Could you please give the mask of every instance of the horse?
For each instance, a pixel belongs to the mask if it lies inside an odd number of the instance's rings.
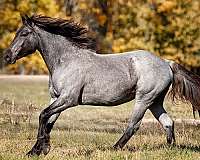
[[[190,102],[194,110],[200,110],[200,77],[185,68],[179,64],[173,61],[162,59],[155,55],[145,50],[139,50],[115,54],[109,54],[105,55],[99,54],[95,51],[95,41],[89,34],[89,30],[84,26],[72,20],[67,20],[59,18],[53,18],[42,15],[35,15],[29,16],[25,15],[21,15],[22,25],[17,31],[15,37],[9,47],[5,50],[4,59],[8,64],[14,64],[19,59],[33,53],[38,49],[49,71],[49,92],[51,97],[50,104],[40,113],[37,140],[33,147],[27,154],[29,156],[38,156],[41,154],[47,155],[50,150],[50,133],[54,124],[62,112],[67,109],[79,105],[115,106],[135,99],[135,103],[129,123],[123,134],[113,147],[116,149],[122,149],[127,142],[136,132],[139,128],[142,119],[146,111],[150,110],[155,118],[159,121],[166,133],[167,143],[171,144],[175,143],[174,122],[167,113],[163,106],[164,99],[169,89],[172,100],[180,100]]]

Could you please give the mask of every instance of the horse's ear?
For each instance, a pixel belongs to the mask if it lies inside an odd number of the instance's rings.
[[[26,14],[24,14],[20,13],[21,19],[23,24],[25,24],[29,18]]]
[[[31,20],[32,19],[27,16],[29,15],[24,14],[20,14],[21,18],[23,24],[26,25],[32,26],[33,24]]]

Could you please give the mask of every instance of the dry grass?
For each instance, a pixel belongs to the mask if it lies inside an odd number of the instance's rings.
[[[81,106],[69,109],[63,113],[57,122],[51,134],[52,148],[50,153],[45,157],[42,156],[40,159],[78,159],[76,160],[90,159],[97,160],[95,159],[116,160],[126,159],[143,160],[166,160],[170,159],[177,160],[195,160],[200,159],[200,151],[199,140],[200,130],[198,126],[190,126],[183,124],[177,124],[175,126],[177,143],[173,146],[166,145],[165,134],[159,124],[143,124],[137,134],[130,141],[123,150],[114,151],[111,146],[118,140],[126,126],[132,107],[132,103],[128,103],[117,107],[97,107]],[[0,159],[10,160],[23,159],[29,159],[24,156],[34,143],[37,132],[38,119],[38,115],[43,106],[48,105],[48,94],[47,83],[44,81],[24,81],[0,80],[0,128]],[[166,108],[173,118],[192,118],[191,108],[184,104],[173,106],[167,101]],[[147,113],[145,118],[152,118],[151,114]],[[39,158],[35,157],[34,160]]]

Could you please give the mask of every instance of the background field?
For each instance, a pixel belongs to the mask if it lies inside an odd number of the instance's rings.
[[[145,115],[144,122],[134,138],[132,138],[123,150],[113,151],[112,146],[120,137],[127,124],[132,108],[132,102],[115,107],[101,107],[81,106],[67,110],[61,116],[57,122],[52,132],[51,137],[52,146],[51,151],[47,156],[39,159],[93,159],[118,160],[122,159],[147,160],[155,159],[160,160],[194,160],[200,159],[200,148],[199,144],[200,140],[199,136],[200,132],[198,125],[187,125],[184,123],[176,123],[175,130],[177,143],[173,146],[168,146],[166,143],[165,133],[156,120],[147,123],[148,120],[153,118],[149,112]],[[0,159],[10,160],[23,159],[29,159],[23,155],[34,145],[37,132],[38,120],[39,112],[49,103],[47,78],[43,77],[43,78],[4,78],[0,77]],[[191,107],[185,104],[173,105],[167,99],[166,104],[166,108],[173,119],[180,119],[193,118]]]
[[[3,67],[3,51],[10,45],[11,41],[14,37],[16,31],[21,24],[20,13],[29,15],[40,14],[52,17],[57,17],[67,19],[73,18],[77,22],[86,25],[97,42],[96,52],[102,54],[113,53],[117,53],[140,49],[147,50],[163,58],[174,60],[200,75],[200,27],[200,16],[199,12],[200,4],[200,0],[0,0],[0,68]],[[12,74],[41,74],[48,73],[46,66],[39,54],[32,54],[32,55],[22,59],[11,65],[6,66],[2,72]]]

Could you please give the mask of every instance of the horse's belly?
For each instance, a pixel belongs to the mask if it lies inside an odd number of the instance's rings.
[[[82,104],[93,105],[99,105],[112,106],[117,105],[133,100],[135,97],[135,88],[130,86],[131,87],[123,88],[119,86],[118,88],[117,86],[109,88],[109,85],[108,87],[104,86],[104,88],[102,85],[102,88],[94,89],[96,88],[88,88],[84,90],[83,91],[81,99]]]

